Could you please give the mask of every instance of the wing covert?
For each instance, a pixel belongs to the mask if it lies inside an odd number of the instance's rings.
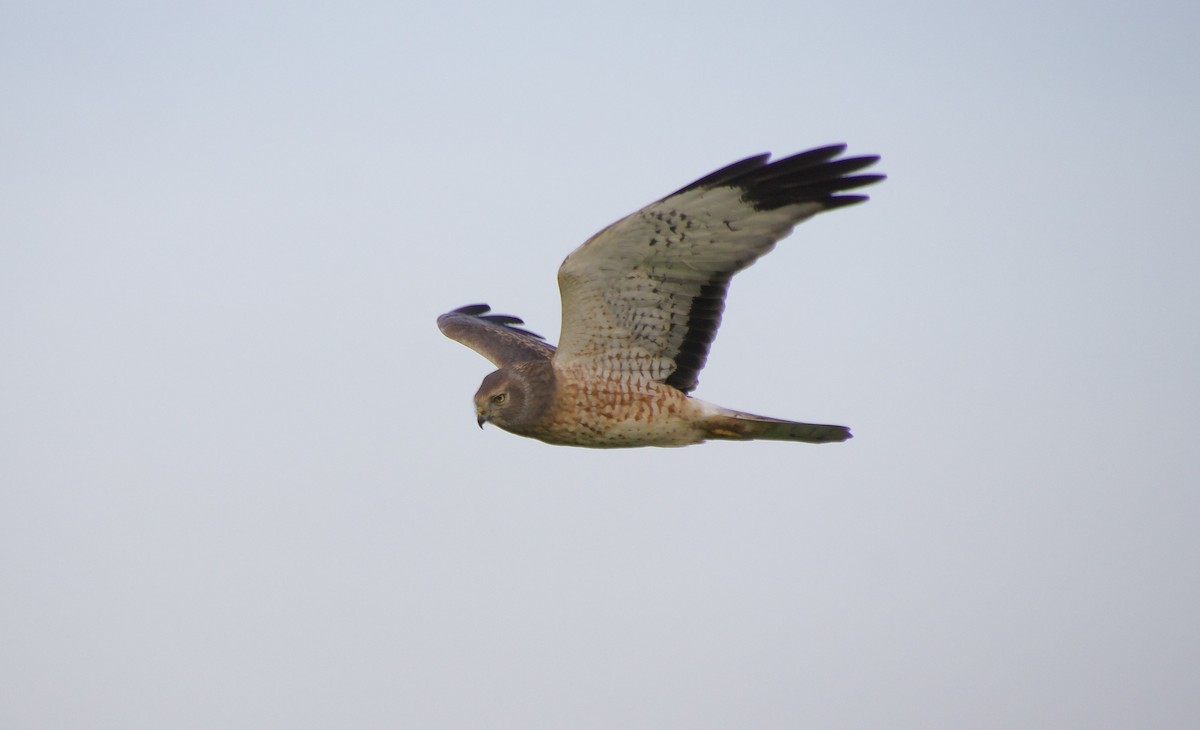
[[[515,326],[525,324],[521,319],[507,315],[489,314],[491,308],[485,304],[464,306],[439,316],[437,322],[439,328],[444,335],[469,347],[485,357],[498,367],[506,367],[514,363],[532,360],[548,360],[554,355],[555,348],[544,341],[541,336]]]

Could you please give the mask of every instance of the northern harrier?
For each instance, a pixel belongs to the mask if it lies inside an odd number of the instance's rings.
[[[523,320],[490,313],[487,305],[466,306],[438,317],[443,334],[479,352],[499,368],[486,377],[474,398],[479,426],[489,421],[507,431],[553,444],[593,447],[684,446],[711,439],[840,442],[852,437],[847,427],[792,422],[730,410],[690,397],[717,331],[731,277],[769,251],[799,223],[817,213],[865,201],[867,196],[838,194],[883,180],[883,174],[853,174],[877,162],[878,156],[839,158],[846,146],[834,144],[769,163],[768,153],[742,160],[702,178],[602,230],[569,255],[557,272],[563,312],[558,349],[519,327]]]

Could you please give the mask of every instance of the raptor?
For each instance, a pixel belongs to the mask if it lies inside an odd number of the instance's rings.
[[[877,162],[877,156],[844,157],[845,145],[830,145],[771,162],[767,154],[747,158],[716,171],[606,227],[570,254],[557,272],[563,312],[558,348],[521,327],[522,319],[493,313],[485,304],[465,306],[438,317],[439,328],[447,336],[477,351],[499,368],[485,377],[474,399],[478,423],[490,422],[509,432],[553,444],[594,447],[684,446],[712,439],[746,440],[761,439],[815,443],[840,442],[852,437],[848,427],[796,422],[735,411],[691,397],[719,327],[731,277],[769,251],[799,223],[816,214],[866,201],[865,195],[844,193],[884,180],[883,174],[857,174]]]

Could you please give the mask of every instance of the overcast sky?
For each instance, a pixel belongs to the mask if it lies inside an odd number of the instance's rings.
[[[1193,2],[605,3],[6,3],[0,12],[0,719],[4,729],[75,728],[1195,728],[1200,714],[1200,238],[1196,216],[1200,174],[1200,7]],[[436,331],[438,313],[483,301],[556,341],[559,315],[555,272],[564,255],[604,225],[716,168],[759,151],[785,155],[834,141],[882,158],[871,202],[812,219],[733,283],[724,323],[696,395],[734,409],[853,427],[848,444],[715,443],[681,449],[599,451],[554,447],[475,425],[471,396],[491,364]]]

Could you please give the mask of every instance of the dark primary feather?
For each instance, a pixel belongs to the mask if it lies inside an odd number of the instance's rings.
[[[696,189],[705,188],[713,188],[728,184],[745,173],[763,167],[770,158],[770,153],[763,153],[731,164],[692,182],[667,196],[668,197]]]
[[[448,337],[466,345],[487,358],[499,367],[506,367],[514,363],[532,360],[546,360],[553,356],[555,349],[539,335],[514,325],[524,325],[523,320],[514,316],[498,314],[488,314],[491,310],[487,304],[477,304],[461,307],[438,317],[438,328]]]
[[[772,210],[787,205],[805,202],[820,202],[825,210],[865,201],[868,196],[856,195],[839,196],[834,193],[870,185],[886,178],[882,174],[848,175],[870,166],[879,160],[879,156],[864,156],[834,160],[846,149],[846,144],[837,144],[811,150],[770,162],[768,154],[761,154],[735,163],[696,180],[667,197],[702,188],[737,187],[743,191],[743,196],[759,210]]]

